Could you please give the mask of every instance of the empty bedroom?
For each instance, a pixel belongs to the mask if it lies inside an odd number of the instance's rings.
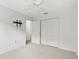
[[[78,59],[78,0],[0,0],[0,59]]]

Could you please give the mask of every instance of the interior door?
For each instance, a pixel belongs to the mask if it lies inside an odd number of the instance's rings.
[[[41,21],[41,43],[47,45],[51,45],[52,46],[56,45],[59,39],[59,21],[55,19],[56,20],[51,20],[53,19],[49,20],[45,20]]]

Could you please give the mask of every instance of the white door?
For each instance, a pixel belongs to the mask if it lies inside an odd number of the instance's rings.
[[[58,41],[59,41],[59,24],[58,20],[54,19],[56,20],[45,20],[41,21],[41,44],[43,44],[47,45],[56,46]]]

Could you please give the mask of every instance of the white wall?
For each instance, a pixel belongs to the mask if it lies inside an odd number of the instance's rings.
[[[60,18],[61,16],[60,21],[61,21],[60,24],[60,43],[61,41],[60,46],[63,47],[63,48],[68,50],[75,51],[77,54],[78,50],[77,52],[78,46],[77,48],[78,43],[78,40],[77,35],[78,37],[77,32],[78,32],[77,28],[78,22],[77,24],[78,20],[78,17],[77,12],[78,14],[77,10],[77,6],[73,6],[75,7],[73,8],[68,9],[70,10],[62,11],[64,13],[59,12],[61,13]]]
[[[21,46],[25,45],[26,41],[26,20],[29,19],[30,19],[30,18],[24,15],[14,11],[10,9],[0,5],[0,54],[3,53],[8,52],[6,51],[13,50],[15,48],[21,47]],[[18,19],[22,20],[23,23],[21,29],[17,29],[16,25],[14,24],[13,23],[14,20],[17,20]]]
[[[35,43],[40,44],[40,21],[32,21],[32,42]]]
[[[21,31],[14,28],[8,24],[4,23],[5,22],[0,22],[0,54],[3,53],[8,52],[6,51],[13,50],[15,48],[21,47],[21,46],[25,45],[26,38],[25,34]]]
[[[59,37],[58,40],[57,40],[58,42],[56,42],[56,44],[51,44],[52,46],[55,46],[67,50],[73,51],[77,53],[78,52],[77,49],[79,48],[77,46],[78,39],[77,39],[77,21],[79,20],[77,18],[78,15],[77,15],[77,6],[73,6],[73,7],[66,9],[59,10],[59,12],[57,13],[58,16],[57,17],[60,17],[57,19],[59,22],[60,23],[60,26],[59,26]],[[32,39],[35,43],[39,43],[40,39],[39,37],[40,37],[39,35],[40,35],[39,31],[40,31],[40,26],[39,25],[40,25],[39,21],[36,23],[36,21],[33,22],[33,25],[35,25],[33,26],[34,27],[34,30],[33,33],[35,40],[34,39]],[[42,31],[44,28],[42,27]],[[56,19],[54,19],[55,21]],[[36,32],[34,33],[34,32]],[[44,34],[44,32],[43,33]],[[49,19],[50,20],[50,19]],[[53,19],[52,19],[53,20]],[[43,22],[42,22],[43,23]],[[53,24],[52,24],[53,25]],[[52,32],[51,32],[52,33]],[[38,35],[38,36],[37,35]],[[38,37],[38,38],[37,38]]]

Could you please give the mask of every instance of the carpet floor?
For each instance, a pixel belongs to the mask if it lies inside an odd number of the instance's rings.
[[[77,59],[77,57],[74,52],[67,51],[54,47],[52,47],[44,45],[40,45],[31,43],[32,44],[29,44],[25,46],[12,51],[8,52],[4,54],[0,55],[0,59]]]

